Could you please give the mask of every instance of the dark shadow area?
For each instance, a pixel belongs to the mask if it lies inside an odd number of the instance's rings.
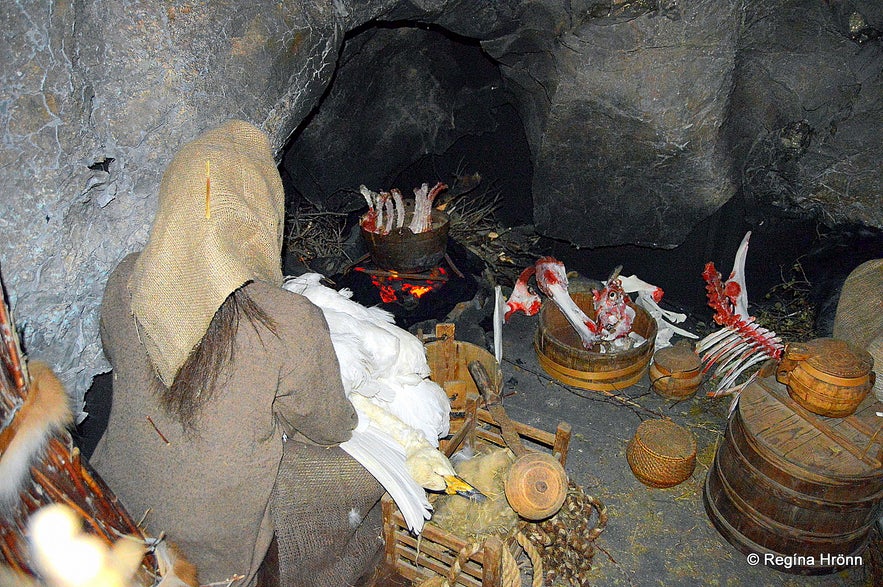
[[[87,460],[91,457],[98,442],[106,429],[112,404],[113,386],[113,372],[108,372],[94,377],[92,384],[85,394],[85,410],[89,415],[72,432],[73,440]]]

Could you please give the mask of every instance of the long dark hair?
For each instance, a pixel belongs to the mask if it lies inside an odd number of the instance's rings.
[[[244,317],[259,334],[259,324],[275,335],[276,323],[263,308],[254,302],[242,286],[230,294],[216,312],[205,334],[189,355],[177,373],[171,386],[167,388],[159,383],[160,403],[166,411],[180,421],[185,430],[195,430],[202,408],[217,394],[219,374],[225,366],[235,360],[235,341],[238,328]]]

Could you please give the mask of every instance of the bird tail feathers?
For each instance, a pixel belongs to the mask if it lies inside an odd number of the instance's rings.
[[[30,386],[28,395],[17,411],[13,413],[10,421],[0,432],[0,513],[11,514],[15,508],[20,490],[30,478],[30,467],[40,459],[47,444],[52,435],[64,429],[74,421],[66,390],[49,365],[41,361],[32,360],[29,364]]]
[[[363,429],[356,429],[349,440],[339,446],[369,471],[392,497],[402,514],[411,532],[418,534],[422,531],[425,520],[430,518],[432,507],[427,498],[425,490],[411,477],[406,468],[404,450],[386,433],[373,425],[369,425]]]
[[[197,568],[187,560],[177,547],[166,540],[158,542],[154,551],[158,563],[159,573],[162,578],[156,587],[199,587],[200,583],[197,578]]]

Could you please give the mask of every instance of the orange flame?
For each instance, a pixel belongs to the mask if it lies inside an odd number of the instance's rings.
[[[416,298],[419,298],[428,293],[434,290],[433,286],[427,285],[415,285],[406,282],[402,284],[402,291],[407,293],[411,295]]]
[[[372,283],[378,287],[381,299],[385,303],[391,303],[397,300],[398,298],[394,288],[388,285],[382,284],[376,279],[372,279]]]
[[[380,297],[383,303],[391,303],[400,300],[403,293],[405,297],[418,299],[444,285],[444,281],[417,280],[413,283],[405,280],[395,271],[389,271],[390,276],[383,276],[371,275],[371,282],[378,289]],[[435,267],[429,274],[436,277],[448,274],[443,267]],[[355,271],[365,271],[360,267],[356,267]]]

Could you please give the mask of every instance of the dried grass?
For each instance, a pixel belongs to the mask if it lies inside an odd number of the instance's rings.
[[[530,227],[510,228],[503,227],[494,214],[503,203],[503,196],[499,187],[482,185],[482,176],[478,173],[464,174],[461,166],[455,172],[449,190],[442,195],[441,205],[450,217],[450,236],[482,260],[485,265],[484,278],[489,283],[513,286],[524,267],[534,263],[540,255],[536,248],[540,238]]]
[[[298,207],[289,212],[286,218],[286,230],[284,238],[284,245],[289,253],[302,260],[309,260],[322,257],[337,257],[345,255],[344,242],[344,237],[347,215],[343,213],[335,213],[322,210],[308,202],[302,202]]]
[[[810,298],[811,285],[799,261],[792,266],[788,274],[782,274],[782,282],[776,285],[765,294],[764,301],[755,305],[752,312],[755,316],[758,324],[776,332],[784,342],[802,342],[815,338],[815,319],[816,309]]]

